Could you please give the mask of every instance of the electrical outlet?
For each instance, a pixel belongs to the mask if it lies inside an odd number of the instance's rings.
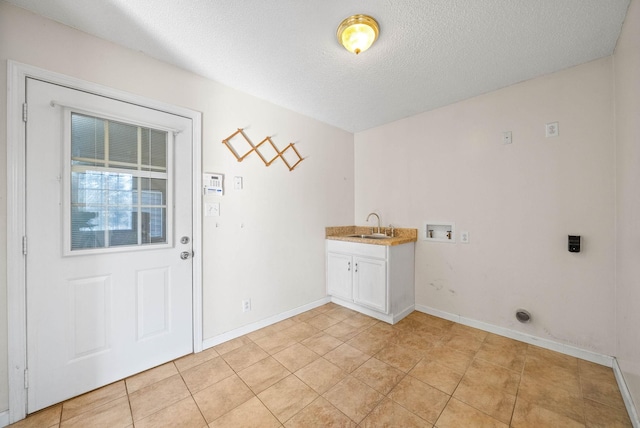
[[[503,131],[502,143],[505,144],[511,144],[512,142],[512,132],[510,131],[505,131],[504,133]]]
[[[558,122],[554,122],[550,123],[546,123],[546,137],[557,137],[559,134],[559,126]]]
[[[469,243],[469,232],[467,231],[461,231],[460,234],[460,242],[463,243]]]
[[[249,299],[242,301],[242,313],[251,311],[251,300]]]

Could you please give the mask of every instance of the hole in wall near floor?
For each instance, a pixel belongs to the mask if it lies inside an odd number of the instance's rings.
[[[516,312],[515,316],[518,321],[522,323],[526,323],[530,322],[531,318],[531,314],[526,310],[522,309],[518,309]]]

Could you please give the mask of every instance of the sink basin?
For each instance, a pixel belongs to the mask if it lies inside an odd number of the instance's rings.
[[[347,235],[347,237],[361,238],[366,239],[383,239],[390,238],[384,234],[377,234],[373,233],[375,234],[359,234]]]

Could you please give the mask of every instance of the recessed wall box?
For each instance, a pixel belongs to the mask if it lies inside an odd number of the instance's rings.
[[[579,236],[572,235],[568,235],[568,251],[571,252],[576,252],[576,253],[581,251],[581,237]]]
[[[425,222],[421,235],[422,239],[428,241],[444,242],[455,243],[455,224],[452,222]]]

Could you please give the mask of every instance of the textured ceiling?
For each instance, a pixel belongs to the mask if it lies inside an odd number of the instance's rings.
[[[608,55],[613,53],[630,0],[369,0],[365,2],[354,0],[77,0],[6,0],[11,3],[65,24],[186,69],[224,84],[349,131],[357,132]],[[343,18],[358,13],[373,15],[380,23],[380,37],[371,49],[357,56],[348,52],[337,43],[335,30]]]

